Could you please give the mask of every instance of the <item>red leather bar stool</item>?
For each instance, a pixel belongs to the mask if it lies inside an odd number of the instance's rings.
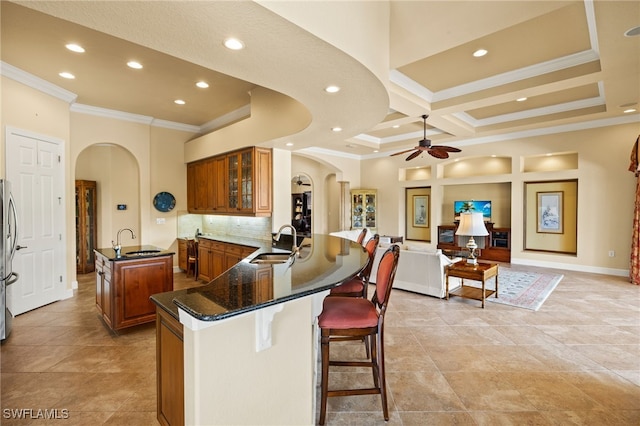
[[[323,305],[323,309],[318,318],[318,322],[321,332],[321,356],[322,366],[321,389],[321,407],[319,424],[323,425],[326,419],[327,397],[358,395],[381,394],[384,420],[389,420],[384,363],[384,319],[390,294],[394,280],[400,251],[398,245],[392,245],[383,255],[378,266],[376,288],[371,300],[357,297],[325,297]],[[329,390],[328,386],[329,366],[372,367],[374,387],[368,388]],[[344,361],[330,360],[330,343],[339,341],[359,339],[364,338],[370,339],[371,349],[371,358],[364,361]]]
[[[356,241],[358,244],[363,245],[364,239],[366,236],[367,232],[367,228],[363,228]]]
[[[367,293],[370,277],[379,240],[379,235],[376,234],[366,242],[365,247],[369,257],[368,262],[360,273],[354,277],[345,281],[336,287],[332,288],[328,296],[342,296],[367,298]]]

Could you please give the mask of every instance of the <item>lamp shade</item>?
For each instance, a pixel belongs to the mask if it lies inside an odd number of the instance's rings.
[[[483,214],[479,212],[466,212],[460,214],[460,222],[458,227],[456,231],[456,235],[463,236],[488,236],[489,234],[486,228],[484,221]]]

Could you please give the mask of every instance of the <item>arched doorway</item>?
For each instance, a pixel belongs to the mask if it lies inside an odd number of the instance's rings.
[[[102,248],[111,247],[111,241],[115,239],[118,229],[125,228],[132,228],[136,235],[140,235],[140,175],[138,162],[131,152],[119,145],[107,143],[98,143],[85,148],[77,157],[75,168],[75,180],[96,181],[97,223],[97,229],[96,248]]]
[[[312,196],[313,186],[310,177],[302,173],[298,173],[291,178],[291,223],[296,229],[299,236],[311,237],[313,228],[313,211]]]

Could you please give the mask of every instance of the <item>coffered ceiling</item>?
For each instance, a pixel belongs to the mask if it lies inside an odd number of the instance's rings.
[[[148,2],[84,2],[68,8],[48,2],[2,2],[1,54],[3,75],[27,73],[67,91],[76,104],[119,111],[185,125],[199,132],[209,132],[249,115],[250,91],[259,85],[284,93],[310,108],[313,121],[295,148],[319,148],[348,155],[380,155],[411,148],[423,137],[421,114],[428,114],[428,137],[438,144],[459,146],[504,135],[564,125],[578,126],[609,120],[639,120],[637,112],[624,115],[624,109],[637,108],[640,96],[640,36],[625,36],[625,32],[640,25],[640,1],[389,1],[389,80],[376,83],[350,77],[360,65],[339,56],[330,57],[312,36],[256,2],[165,2],[151,10]],[[258,49],[238,52],[238,56],[216,50],[222,36],[236,28],[251,45],[265,44]],[[338,80],[345,97],[339,105],[331,104],[311,83],[326,80],[327,84]],[[63,46],[70,42],[80,43],[87,51],[83,54],[68,52]],[[125,63],[133,58],[144,64],[143,70],[130,70]],[[343,127],[342,135],[325,134],[334,124]],[[68,81],[57,76],[62,71],[73,72],[77,78]],[[208,81],[209,89],[196,88],[195,81]],[[474,57],[472,53],[481,48],[487,50],[486,56]],[[188,42],[182,49],[172,46],[183,38]],[[174,99],[185,99],[186,105],[175,105]],[[172,37],[169,28],[183,28]],[[378,96],[382,86],[387,96]]]

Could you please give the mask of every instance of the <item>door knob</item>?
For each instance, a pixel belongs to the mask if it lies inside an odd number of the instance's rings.
[[[17,245],[16,248],[16,250],[19,250],[28,248],[27,246],[23,246]]]

